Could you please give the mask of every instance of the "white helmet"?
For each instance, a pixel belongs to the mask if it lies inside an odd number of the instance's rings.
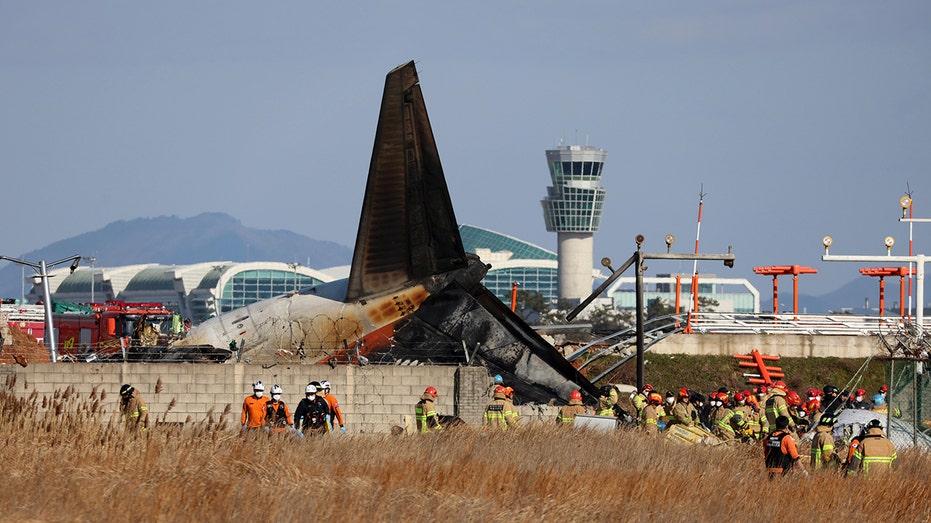
[[[256,391],[264,391],[265,389],[264,383],[262,381],[258,381],[253,384],[253,390]]]
[[[321,387],[324,389],[330,389],[331,387],[330,383],[327,381],[322,381],[321,383]]]
[[[305,389],[305,394],[316,394],[317,390],[316,386],[312,385],[313,384],[308,384]]]
[[[283,392],[282,388],[279,385],[275,384],[271,389],[271,394],[275,395],[276,394],[282,394]]]

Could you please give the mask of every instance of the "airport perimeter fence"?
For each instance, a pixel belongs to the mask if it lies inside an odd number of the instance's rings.
[[[891,359],[887,361],[887,372],[891,382],[887,418],[882,420],[889,436],[897,448],[914,446],[931,447],[931,362],[926,355],[922,357],[910,359]]]

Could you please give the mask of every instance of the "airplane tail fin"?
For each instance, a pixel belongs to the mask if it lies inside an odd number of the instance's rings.
[[[415,67],[412,61],[393,69],[387,75],[348,285],[346,302],[402,288],[407,282],[466,267],[467,261]]]

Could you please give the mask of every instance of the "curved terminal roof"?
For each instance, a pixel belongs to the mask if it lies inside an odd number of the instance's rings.
[[[557,254],[520,239],[480,227],[465,224],[458,226],[465,250],[476,254],[479,249],[487,249],[493,252],[506,251],[512,253],[511,259],[534,260],[557,260]]]

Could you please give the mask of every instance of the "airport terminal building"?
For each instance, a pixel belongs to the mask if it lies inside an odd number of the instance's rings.
[[[53,301],[77,303],[102,302],[109,300],[163,304],[196,324],[225,312],[265,299],[349,276],[349,266],[343,266],[320,270],[294,263],[221,261],[186,265],[143,264],[114,267],[80,267],[72,274],[67,267],[50,271],[49,287]],[[521,290],[542,294],[554,306],[558,300],[558,257],[556,253],[506,234],[471,225],[459,225],[465,251],[476,254],[491,266],[482,283],[505,304],[510,304],[513,283],[517,282]],[[710,276],[700,278],[700,294],[719,302],[716,312],[759,312],[759,293],[748,281],[740,279],[721,279]],[[621,310],[635,308],[631,277],[619,279],[606,293],[615,308]],[[672,277],[647,278],[646,299],[662,298],[671,307],[675,302],[675,291]],[[35,276],[31,290],[25,297],[29,303],[42,301],[41,279]],[[688,300],[690,278],[683,278],[680,298],[683,304]],[[597,285],[608,276],[599,269],[592,268],[592,278]]]

